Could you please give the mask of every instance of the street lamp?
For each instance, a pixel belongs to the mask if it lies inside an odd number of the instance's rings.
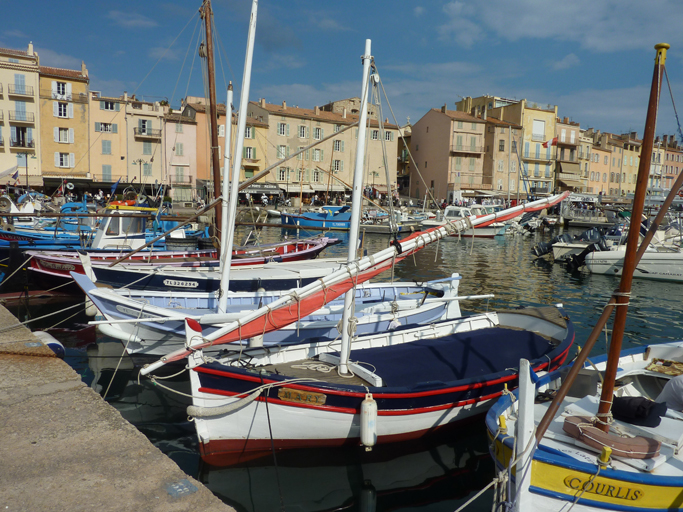
[[[133,161],[132,163],[135,164],[139,164],[139,175],[140,185],[142,185],[142,166],[143,164],[147,164],[150,163],[146,161],[141,158],[138,159]]]

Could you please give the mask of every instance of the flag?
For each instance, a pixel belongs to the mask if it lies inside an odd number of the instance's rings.
[[[116,183],[113,184],[111,190],[110,194],[113,196],[119,183],[121,179],[122,178],[119,178]]]
[[[12,175],[18,170],[18,166],[16,165],[2,172],[0,172],[0,178],[4,178],[6,176]]]
[[[544,148],[548,148],[550,146],[557,146],[558,139],[559,138],[555,137],[554,138],[543,143],[542,145]]]
[[[19,171],[18,169],[12,174],[11,178],[16,181],[17,180],[19,179]]]

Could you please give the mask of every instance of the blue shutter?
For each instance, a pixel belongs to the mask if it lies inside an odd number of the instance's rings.
[[[116,112],[120,111],[120,105],[119,103],[115,103],[115,111],[118,111]]]
[[[95,132],[100,132],[101,130],[101,123],[97,122],[95,122]]]
[[[105,108],[105,102],[103,101],[98,102],[100,103],[100,110],[104,110]]]
[[[118,129],[117,124],[112,124],[112,133],[118,133]]]

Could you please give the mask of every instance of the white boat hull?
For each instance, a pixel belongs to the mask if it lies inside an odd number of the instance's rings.
[[[683,255],[679,252],[670,252],[646,251],[636,268],[633,277],[646,279],[683,282]],[[621,276],[624,262],[624,250],[610,251],[594,252],[586,256],[585,263],[590,272],[597,274]]]

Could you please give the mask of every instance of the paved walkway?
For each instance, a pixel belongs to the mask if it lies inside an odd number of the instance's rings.
[[[18,323],[17,319],[0,305],[0,511],[7,511],[154,511],[233,511],[199,482],[187,475],[95,392],[81,381],[79,375],[43,345],[26,327],[7,328]]]

